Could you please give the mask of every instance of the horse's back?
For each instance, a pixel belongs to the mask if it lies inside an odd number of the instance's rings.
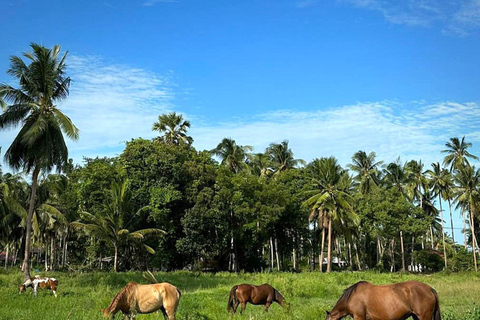
[[[350,308],[355,312],[355,310],[366,310],[360,312],[365,312],[374,318],[389,319],[400,319],[407,316],[411,313],[420,314],[433,310],[436,300],[431,287],[423,283],[416,281],[408,281],[399,283],[382,285],[375,285],[367,282],[359,284],[352,293],[348,303]]]

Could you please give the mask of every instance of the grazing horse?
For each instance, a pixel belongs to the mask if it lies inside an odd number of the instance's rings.
[[[241,309],[240,313],[242,314],[246,307],[247,302],[248,302],[254,305],[265,305],[265,311],[268,311],[268,309],[273,302],[277,302],[279,304],[283,307],[286,305],[285,299],[281,293],[270,285],[268,284],[263,284],[259,286],[256,286],[248,284],[243,284],[232,287],[230,293],[227,307],[227,311],[231,311],[233,314],[236,313],[239,304],[241,304]]]
[[[354,320],[404,320],[411,316],[416,320],[441,320],[438,296],[435,290],[429,286],[423,283],[415,281],[409,281],[400,283],[385,285],[374,285],[368,282],[361,281],[346,289],[334,307],[331,312],[327,312],[326,320],[338,320],[348,315],[353,317]]]
[[[56,291],[58,286],[58,280],[54,278],[46,278],[48,277],[42,278],[38,275],[34,277],[36,278],[30,278],[25,281],[20,287],[19,293],[21,293],[25,292],[28,287],[32,287],[33,288],[34,296],[37,297],[37,291],[38,287],[42,288],[43,289],[51,289],[55,297],[57,297]]]
[[[180,291],[174,286],[168,283],[159,283],[144,285],[133,282],[129,282],[114,298],[108,308],[102,310],[104,317],[113,319],[116,313],[120,311],[123,313],[126,319],[133,319],[137,313],[142,314],[151,313],[161,309],[165,319],[172,320],[176,320],[175,315],[181,295]]]

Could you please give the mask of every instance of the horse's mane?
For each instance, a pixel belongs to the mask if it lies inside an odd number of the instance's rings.
[[[342,295],[337,302],[337,304],[341,301],[343,300],[346,304],[347,303],[351,295],[356,289],[359,284],[369,283],[366,281],[360,281],[358,282],[344,290],[343,294]]]
[[[105,311],[109,313],[116,311],[115,309],[117,308],[118,304],[124,303],[128,303],[128,299],[131,294],[134,290],[137,285],[138,284],[134,282],[130,282],[116,295],[109,306]]]

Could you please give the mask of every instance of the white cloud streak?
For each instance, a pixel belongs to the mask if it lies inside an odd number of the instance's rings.
[[[194,140],[194,145],[198,150],[212,149],[225,137],[231,137],[242,145],[252,145],[256,152],[263,152],[270,143],[289,140],[296,157],[310,161],[315,158],[334,155],[344,165],[350,162],[351,157],[357,150],[376,151],[379,160],[394,161],[399,155],[404,160],[421,159],[428,165],[434,161],[441,161],[444,155],[440,153],[449,138],[466,135],[467,141],[473,143],[472,153],[480,156],[480,105],[476,102],[461,103],[455,102],[428,104],[424,101],[405,103],[382,101],[356,104],[325,109],[321,105],[314,111],[294,110],[281,110],[265,114],[253,114],[239,120],[231,118],[222,123],[212,123],[208,121],[208,114],[194,115],[184,115],[193,123],[190,133]],[[123,65],[113,65],[97,57],[70,56],[68,71],[73,80],[70,96],[60,107],[81,130],[79,142],[68,142],[70,155],[77,163],[81,163],[83,157],[112,156],[120,154],[124,148],[124,142],[138,137],[151,138],[156,135],[150,128],[160,114],[175,110],[174,102],[176,86],[171,83],[172,74],[160,75],[145,70]],[[0,131],[0,144],[4,153],[14,138],[15,131]]]
[[[442,0],[408,0],[404,1],[386,0],[337,0],[338,2],[350,4],[360,8],[377,11],[381,13],[387,21],[391,23],[426,27],[439,25],[443,33],[463,36],[478,32],[480,27],[480,0],[462,0],[458,1]]]

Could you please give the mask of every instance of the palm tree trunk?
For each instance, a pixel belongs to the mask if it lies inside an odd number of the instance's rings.
[[[439,196],[440,211],[441,217],[442,234],[443,250],[444,256],[445,270],[447,267],[447,259],[445,241],[444,223],[443,216],[443,212],[441,200],[440,193]]]
[[[274,255],[273,240],[271,236],[270,239],[270,246],[271,260],[270,258],[271,262],[271,269],[273,272],[274,266]]]
[[[325,229],[322,223],[322,231],[321,246],[320,251],[319,264],[319,268],[320,272],[323,272],[323,265],[324,251],[325,233]]]
[[[116,244],[114,244],[114,271],[116,274],[117,270],[117,262],[118,252],[118,248]]]
[[[411,259],[411,270],[409,271],[414,271],[414,249],[415,241],[415,237],[416,236],[412,235],[412,242]]]
[[[30,198],[29,209],[25,226],[26,230],[25,241],[25,247],[24,260],[22,265],[22,269],[24,273],[24,280],[30,279],[30,266],[29,259],[30,255],[31,235],[32,223],[33,213],[35,206],[36,194],[38,179],[39,171],[40,171],[39,167],[35,167],[35,168],[32,174],[32,188]]]
[[[465,217],[465,213],[463,209],[461,209],[461,213],[463,225],[464,242],[464,246],[466,250],[467,248],[467,241],[466,228]]]
[[[276,259],[277,267],[277,271],[280,271],[279,257],[278,250],[278,244],[276,236],[275,238],[275,251]]]
[[[450,215],[451,227],[452,238],[454,245],[455,243],[454,228],[452,212],[451,204],[451,200],[449,199],[448,198],[449,208]]]
[[[394,254],[395,244],[395,238],[393,238],[391,242],[391,272],[394,272],[395,270],[395,261],[394,256],[395,258]]]
[[[474,225],[474,205],[473,207],[471,203],[470,206],[470,210],[469,214],[471,230],[472,234],[472,249],[474,261],[474,266],[475,272],[477,272],[477,268],[476,249],[476,241]]]
[[[433,228],[431,224],[430,227],[430,232],[431,240],[430,238],[431,242],[431,249],[434,250],[434,245],[433,232]]]
[[[332,217],[329,217],[328,228],[328,242],[327,261],[327,273],[329,273],[331,272],[332,256],[331,258],[332,234]]]
[[[46,242],[45,245],[44,263],[45,271],[46,273],[48,270],[48,242],[44,241]]]
[[[407,271],[405,269],[405,261],[404,246],[403,237],[403,233],[404,232],[400,231],[400,235],[401,249],[402,268],[402,272],[403,272]]]
[[[359,271],[362,270],[360,260],[359,258],[357,245],[354,241],[354,247],[355,251],[356,259],[357,266]]]
[[[5,269],[7,269],[8,262],[9,252],[9,244],[6,245],[6,249],[5,264]]]
[[[53,234],[51,238],[50,251],[50,271],[53,271],[54,269],[55,260],[54,249],[54,239]]]
[[[353,264],[352,251],[351,244],[352,243],[348,242],[348,247],[349,261],[350,269],[353,270]]]

